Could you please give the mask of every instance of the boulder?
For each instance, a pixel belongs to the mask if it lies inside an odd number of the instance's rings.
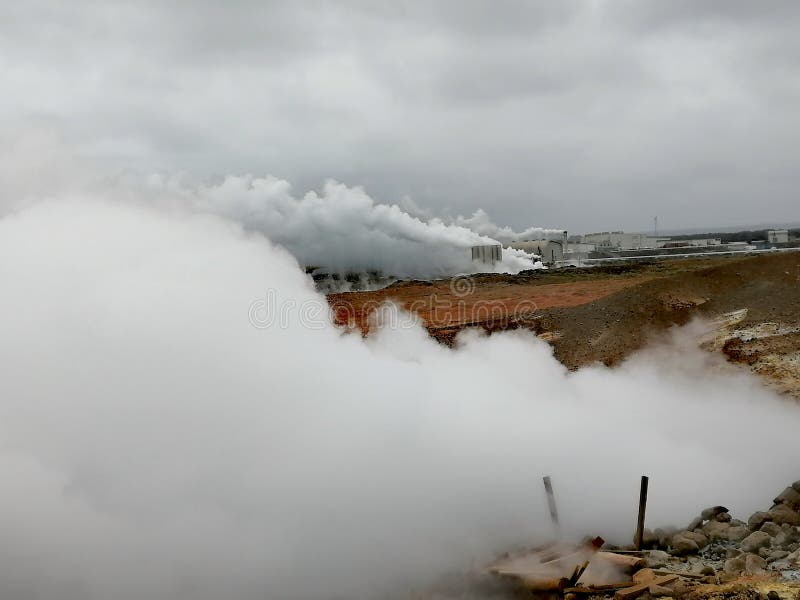
[[[767,512],[770,517],[770,520],[780,525],[787,524],[795,526],[800,525],[800,514],[789,506],[785,504],[780,504],[773,507]]]
[[[784,504],[788,505],[792,508],[796,508],[800,507],[800,493],[792,487],[788,487],[773,500],[774,504]]]
[[[709,565],[704,565],[700,570],[700,574],[702,575],[711,576],[715,576],[716,572],[714,568]]]
[[[670,557],[669,553],[659,550],[651,550],[645,558],[648,567],[652,569],[661,568],[667,565]]]
[[[737,525],[735,526],[731,526],[728,531],[728,535],[727,539],[730,541],[737,542],[741,541],[747,537],[750,532],[746,526],[742,525]]]
[[[781,526],[773,522],[765,522],[761,527],[759,531],[763,532],[767,534],[771,537],[775,537],[777,535],[782,531]]]
[[[695,541],[700,549],[704,548],[709,545],[709,540],[707,536],[700,532],[690,531],[683,531],[677,535],[683,535]]]
[[[751,575],[764,573],[767,568],[767,562],[760,556],[753,554],[747,554],[745,557],[745,571]]]
[[[740,549],[736,548],[728,548],[726,551],[726,558],[735,558],[742,555],[743,553]]]
[[[714,506],[706,509],[701,512],[701,518],[706,521],[715,519],[716,516],[722,513],[727,513],[730,511],[728,509],[722,506]]]
[[[702,527],[702,531],[710,540],[727,540],[728,532],[731,526],[729,524],[721,523],[714,521],[709,521]]]
[[[715,521],[723,523],[728,523],[732,521],[732,517],[731,517],[730,513],[719,513],[714,519]]]
[[[766,512],[762,511],[757,512],[752,514],[748,520],[748,525],[751,529],[756,530],[760,528],[765,522],[772,520],[770,515]]]
[[[791,567],[796,568],[800,567],[800,550],[796,550],[790,554],[785,557],[784,561]]]
[[[746,553],[756,553],[763,547],[769,546],[771,543],[771,539],[770,535],[762,531],[756,531],[747,536],[741,543],[741,550]]]
[[[681,532],[673,536],[671,540],[672,554],[675,555],[682,556],[699,552],[700,547],[698,543],[693,539],[684,534],[688,532]]]
[[[733,541],[740,541],[749,535],[750,531],[745,526],[739,525],[734,525],[730,523],[721,523],[717,521],[710,521],[702,527],[702,532],[712,541],[722,540]]]
[[[767,594],[767,600],[781,600],[781,596],[778,592],[774,590],[770,590]]]
[[[743,555],[735,558],[730,558],[725,561],[723,569],[725,573],[737,574],[745,570],[746,563],[745,556]]]
[[[767,562],[770,563],[783,559],[789,556],[790,552],[783,550],[772,550],[766,558]]]
[[[777,547],[786,547],[796,542],[800,541],[800,532],[798,532],[797,528],[791,526],[785,525],[781,529],[775,536],[773,540],[773,545]]]

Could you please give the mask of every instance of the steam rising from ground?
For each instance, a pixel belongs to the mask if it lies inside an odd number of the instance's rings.
[[[368,340],[339,332],[326,318],[309,318],[324,302],[290,255],[237,224],[208,215],[168,214],[145,207],[85,199],[37,204],[0,220],[0,495],[0,596],[5,598],[78,599],[360,598],[405,593],[448,569],[461,569],[515,543],[532,543],[549,534],[540,476],[553,475],[563,520],[572,534],[591,533],[626,542],[633,531],[639,474],[652,475],[649,524],[684,523],[703,506],[722,502],[743,514],[763,505],[774,491],[797,477],[799,412],[766,392],[754,378],[692,348],[682,336],[613,370],[597,367],[569,375],[552,356],[548,346],[528,335],[465,336],[457,352],[438,345],[417,328],[384,329]],[[262,330],[248,322],[248,306],[268,292],[286,319]]]

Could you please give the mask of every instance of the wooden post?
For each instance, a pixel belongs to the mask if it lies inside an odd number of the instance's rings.
[[[649,478],[643,475],[641,478],[639,506],[638,518],[636,534],[636,550],[642,550],[643,542],[644,528]]]
[[[559,524],[558,514],[552,486],[550,477],[546,475],[543,479],[545,489],[547,496],[549,509],[552,521],[554,525],[558,528]]]

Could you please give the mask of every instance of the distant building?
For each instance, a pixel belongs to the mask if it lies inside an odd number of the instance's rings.
[[[653,248],[657,246],[659,239],[640,233],[626,233],[622,231],[612,231],[608,232],[602,232],[583,235],[582,242],[596,245],[598,249],[613,250],[636,250],[644,248]]]
[[[721,238],[693,238],[691,239],[681,239],[673,240],[671,239],[659,240],[658,247],[670,248],[683,247],[695,247],[718,246],[723,244]]]
[[[788,243],[789,239],[789,232],[785,229],[779,230],[767,230],[767,242],[770,244],[777,244]]]
[[[510,248],[521,250],[530,253],[540,255],[542,262],[551,264],[564,260],[564,244],[563,240],[535,240],[533,241],[514,241],[509,244]]]
[[[493,244],[491,245],[480,245],[471,247],[471,252],[472,260],[478,262],[486,264],[492,264],[502,261],[502,246],[499,244]]]

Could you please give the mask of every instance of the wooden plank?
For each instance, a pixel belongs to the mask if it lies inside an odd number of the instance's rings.
[[[674,575],[691,579],[703,579],[707,576],[705,575],[695,573],[687,572],[672,571],[664,569],[654,569],[654,572],[659,575]]]
[[[564,589],[564,593],[590,594],[594,594],[599,592],[612,591],[634,586],[633,582],[618,582],[620,583],[587,586],[579,586],[567,588]]]
[[[599,551],[596,555],[597,558],[608,561],[623,567],[632,568],[642,567],[646,565],[646,560],[639,556],[626,555],[603,551]]]
[[[614,596],[615,600],[631,600],[649,590],[650,585],[657,585],[662,586],[673,582],[679,579],[679,575],[665,575],[648,582],[628,587],[617,591]]]

